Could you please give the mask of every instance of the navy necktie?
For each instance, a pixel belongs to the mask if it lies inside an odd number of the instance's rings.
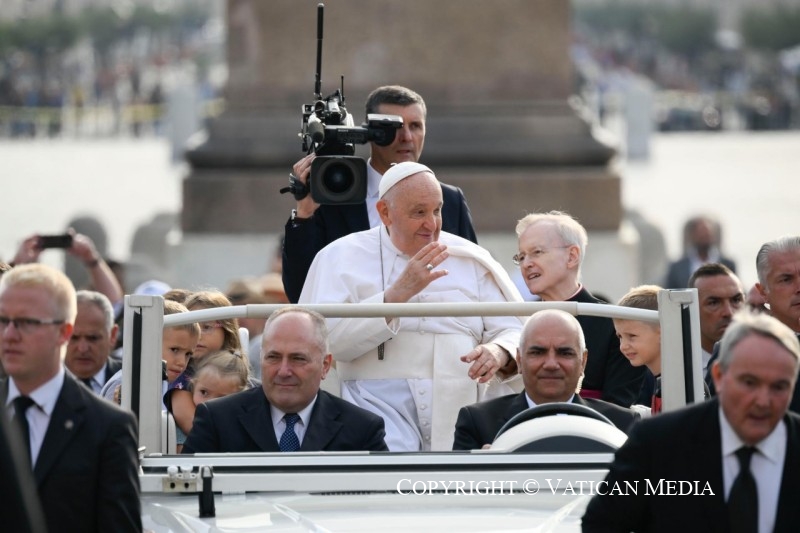
[[[29,407],[30,407],[36,404],[29,396],[19,396],[13,400],[14,410],[14,419],[22,435],[26,454],[29,464],[31,464],[30,430],[26,414]]]
[[[295,413],[289,413],[284,416],[284,420],[286,424],[286,428],[280,439],[279,446],[281,452],[291,452],[298,451],[300,447],[300,442],[298,437],[294,430],[295,424],[300,420],[300,416]]]
[[[755,448],[747,446],[743,446],[735,452],[740,465],[740,471],[733,484],[728,499],[728,510],[731,523],[731,531],[735,533],[754,532],[758,531],[758,498],[756,482],[750,468],[750,464]]]

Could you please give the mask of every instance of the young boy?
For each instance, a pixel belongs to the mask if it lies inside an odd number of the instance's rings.
[[[171,327],[164,327],[162,337],[162,358],[166,366],[167,381],[169,385],[184,372],[198,342],[200,334],[200,328],[198,323],[191,323],[186,325]],[[184,305],[174,301],[164,300],[164,316],[189,311]]]
[[[634,320],[614,319],[613,321],[617,335],[620,341],[620,350],[634,367],[646,366],[651,373],[648,377],[650,381],[654,378],[655,382],[650,406],[652,415],[661,412],[661,389],[660,385],[661,365],[661,332],[659,324]],[[620,299],[617,305],[627,307],[649,310],[658,310],[658,303],[657,298],[661,287],[654,285],[642,285],[632,289]],[[648,378],[643,384],[643,388],[647,386]]]
[[[161,358],[163,363],[162,386],[162,398],[168,387],[185,369],[199,339],[200,333],[199,323],[191,323],[184,325],[164,328],[162,336],[162,349]],[[117,403],[121,403],[120,392],[120,387],[122,379],[122,371],[118,371],[107,383],[101,392],[102,396]],[[164,300],[164,316],[189,311],[183,304],[169,300]]]

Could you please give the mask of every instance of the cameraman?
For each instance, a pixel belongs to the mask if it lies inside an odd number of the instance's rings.
[[[366,114],[373,113],[402,116],[403,125],[390,145],[382,147],[370,142],[370,157],[368,161],[368,181],[366,202],[356,205],[320,205],[314,202],[310,195],[299,201],[285,227],[285,236],[282,256],[283,264],[282,274],[285,291],[290,301],[296,303],[304,285],[308,270],[317,252],[338,238],[359,231],[367,230],[380,224],[380,219],[377,213],[378,188],[381,177],[392,164],[408,161],[417,162],[421,156],[425,135],[426,106],[421,96],[410,89],[399,86],[383,86],[374,90],[367,98]],[[477,243],[469,209],[461,189],[443,183],[442,230],[458,235]],[[315,154],[310,154],[293,165],[293,174],[305,184],[308,179]]]

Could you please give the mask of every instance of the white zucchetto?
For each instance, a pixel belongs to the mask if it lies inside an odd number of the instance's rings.
[[[401,162],[391,166],[382,177],[379,186],[379,198],[381,198],[396,184],[406,178],[421,172],[427,172],[435,176],[434,172],[426,166],[422,164],[414,162]]]

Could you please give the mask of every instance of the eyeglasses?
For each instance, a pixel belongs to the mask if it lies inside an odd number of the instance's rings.
[[[208,323],[204,323],[200,324],[200,329],[202,334],[210,333],[212,331],[217,328],[221,328],[222,324],[219,322],[210,322]]]
[[[0,333],[4,333],[10,324],[13,324],[16,330],[23,334],[27,334],[31,333],[41,326],[50,325],[59,325],[64,323],[64,320],[45,320],[25,317],[15,318],[4,317],[0,316]]]
[[[518,266],[522,264],[528,259],[538,260],[539,259],[546,254],[555,249],[566,249],[571,247],[573,245],[567,245],[563,246],[560,246],[548,248],[536,248],[528,252],[520,252],[512,257],[514,264]]]

